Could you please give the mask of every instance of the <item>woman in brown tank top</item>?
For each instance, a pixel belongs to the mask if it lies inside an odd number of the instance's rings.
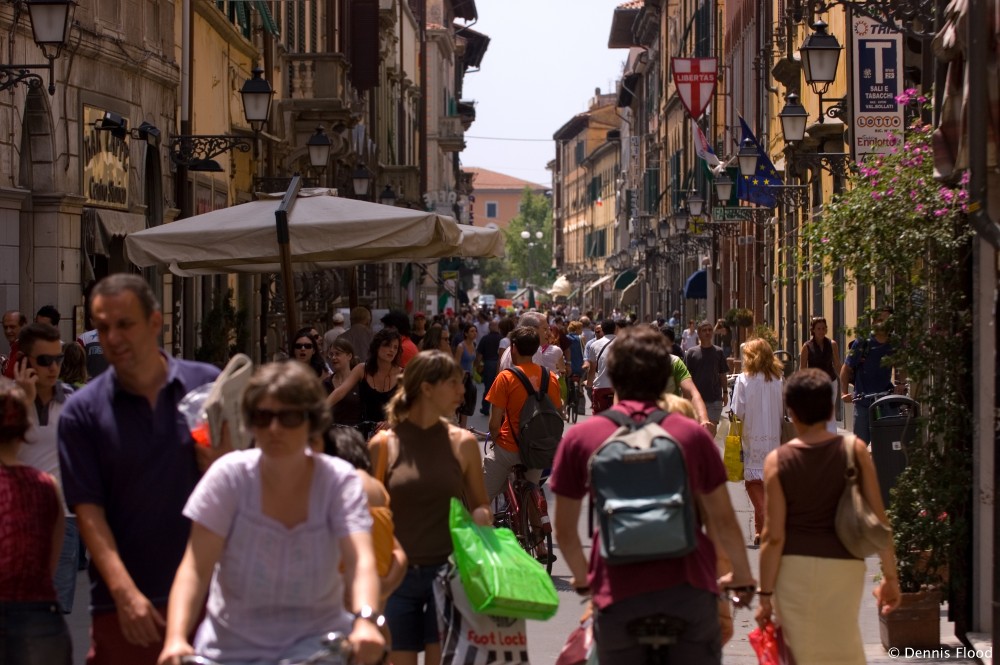
[[[384,483],[390,495],[396,536],[405,551],[410,564],[404,580],[387,601],[385,613],[392,636],[392,647],[389,660],[396,665],[416,665],[419,651],[425,651],[425,665],[439,665],[441,654],[432,584],[453,550],[448,522],[451,497],[465,498],[475,521],[483,526],[492,524],[478,444],[471,433],[448,422],[464,399],[463,372],[448,352],[422,351],[408,363],[401,386],[386,408],[391,430],[377,434],[370,443],[373,461],[377,459],[380,446],[388,446],[388,462]]]
[[[828,325],[825,317],[813,317],[810,325],[811,337],[801,348],[799,361],[800,369],[815,368],[822,370],[827,374],[832,384],[831,399],[835,409],[836,399],[839,394],[839,376],[841,368],[841,360],[837,342],[827,337]],[[831,416],[827,423],[827,430],[832,433],[837,433],[837,421]]]
[[[797,371],[785,384],[785,404],[798,437],[768,454],[764,467],[766,516],[761,545],[759,604],[756,619],[762,627],[775,616],[797,665],[828,663],[863,665],[866,661],[858,621],[865,571],[865,561],[853,557],[838,539],[834,526],[835,512],[845,484],[846,456],[844,438],[825,431],[832,410],[828,396],[831,386],[827,373],[815,368]],[[863,496],[883,522],[887,522],[872,459],[864,443],[850,435],[846,444],[853,446]],[[884,579],[874,592],[882,613],[892,612],[900,603],[900,590],[892,545],[879,552]]]

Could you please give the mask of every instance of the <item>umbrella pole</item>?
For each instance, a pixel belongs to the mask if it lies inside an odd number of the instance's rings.
[[[286,343],[290,356],[297,326],[297,306],[291,265],[290,238],[288,216],[294,206],[297,197],[302,185],[300,175],[296,173],[292,178],[289,186],[280,204],[275,212],[276,224],[276,230],[280,259],[280,265],[285,297],[286,311]]]

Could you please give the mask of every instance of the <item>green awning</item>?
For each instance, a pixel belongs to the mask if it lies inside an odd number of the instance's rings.
[[[275,36],[279,35],[279,31],[271,13],[266,0],[254,0],[254,5],[259,13],[265,30]]]
[[[615,290],[623,290],[631,284],[637,279],[637,272],[630,269],[622,272],[615,278],[614,287]]]

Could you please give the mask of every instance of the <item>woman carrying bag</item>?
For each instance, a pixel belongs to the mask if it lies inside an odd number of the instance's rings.
[[[865,442],[851,435],[843,437],[825,430],[832,408],[828,395],[831,385],[826,373],[818,369],[799,370],[787,382],[784,399],[798,436],[768,455],[764,467],[767,512],[761,548],[759,602],[756,618],[762,630],[774,617],[797,664],[834,663],[841,665],[863,665],[866,661],[858,620],[866,568],[864,560],[852,554],[838,535],[836,524],[838,507],[845,490],[850,445],[862,497],[883,524],[887,523],[874,465]],[[880,611],[886,615],[900,604],[900,591],[891,535],[886,546],[878,552],[884,577],[874,592]]]
[[[493,523],[485,488],[481,457],[476,438],[469,432],[450,424],[450,419],[464,399],[463,373],[450,354],[439,351],[423,351],[409,362],[400,389],[387,406],[386,414],[391,430],[381,432],[369,443],[373,466],[384,452],[388,455],[384,482],[393,507],[396,537],[402,545],[410,564],[403,582],[388,599],[385,612],[392,637],[390,660],[394,665],[416,665],[419,651],[425,651],[425,665],[439,665],[441,653],[432,583],[446,565],[452,548],[449,520],[451,497],[465,498],[476,523],[485,526]]]
[[[783,365],[773,354],[769,343],[764,338],[753,338],[744,344],[743,357],[743,372],[737,376],[732,396],[732,411],[743,423],[742,433],[745,488],[754,510],[754,546],[759,545],[764,519],[763,467],[766,456],[780,444],[783,417],[782,378]]]
[[[818,368],[827,374],[832,384],[831,399],[834,406],[839,392],[839,383],[838,379],[841,368],[841,360],[837,342],[827,337],[828,325],[825,317],[813,317],[810,325],[811,337],[803,346],[800,352],[800,360],[799,369]],[[834,435],[837,431],[837,422],[833,417],[833,412],[827,424],[827,430]]]

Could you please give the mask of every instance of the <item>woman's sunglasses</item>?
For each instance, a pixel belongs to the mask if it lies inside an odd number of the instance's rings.
[[[293,345],[294,350],[299,350],[314,349],[314,343],[297,343]]]
[[[283,409],[278,411],[257,408],[252,410],[249,415],[249,419],[251,426],[258,428],[264,428],[269,427],[273,420],[277,418],[280,425],[285,428],[296,428],[302,425],[306,420],[308,415],[306,411],[299,409]]]
[[[48,367],[54,364],[60,364],[63,362],[65,355],[61,354],[52,355],[48,354],[40,354],[34,357],[34,362],[40,367]]]

